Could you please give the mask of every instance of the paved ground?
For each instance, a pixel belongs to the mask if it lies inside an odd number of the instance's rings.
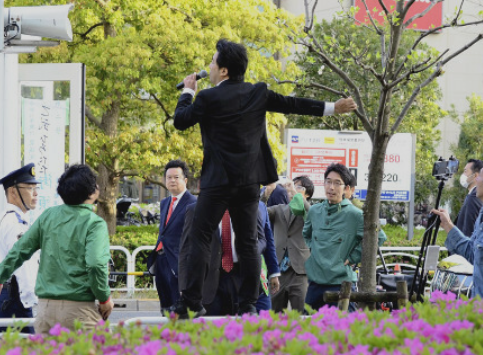
[[[132,318],[141,317],[160,317],[160,306],[158,300],[147,300],[125,299],[114,299],[115,307],[109,318],[110,324],[118,323],[121,321],[125,321]]]

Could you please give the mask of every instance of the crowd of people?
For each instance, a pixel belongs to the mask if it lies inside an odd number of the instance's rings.
[[[157,243],[148,260],[148,269],[154,274],[162,313],[173,312],[181,319],[188,317],[190,310],[195,316],[214,315],[255,314],[261,310],[283,311],[288,307],[303,312],[307,304],[315,310],[324,305],[324,292],[339,290],[343,281],[357,282],[354,266],[361,261],[363,232],[363,212],[350,201],[357,181],[347,168],[338,162],[328,166],[324,174],[325,201],[310,206],[315,184],[305,175],[281,185],[274,182],[279,179],[267,136],[265,115],[267,111],[317,116],[348,113],[358,108],[350,96],[332,103],[280,95],[270,90],[265,83],[250,84],[244,81],[248,58],[245,46],[221,39],[217,44],[210,68],[211,88],[199,92],[194,99],[197,89],[196,74],[187,76],[174,114],[174,127],[183,130],[198,124],[201,132],[204,156],[198,198],[187,190],[189,171],[187,164],[179,159],[165,165],[164,176],[170,196],[161,201],[159,233]],[[44,335],[56,323],[73,330],[76,318],[89,330],[100,320],[108,318],[113,308],[108,281],[109,239],[106,223],[92,211],[99,193],[96,177],[89,167],[81,164],[72,166],[60,177],[57,190],[65,205],[47,208],[29,229],[25,214],[36,207],[38,187],[34,166],[30,164],[9,174],[1,180],[7,197],[7,209],[0,216],[0,317],[32,317],[32,305],[39,304],[34,329]],[[475,266],[476,294],[481,294],[482,285],[480,239],[483,238],[481,212],[471,236],[453,226],[446,211],[440,209],[441,224],[449,233],[447,243],[449,249],[466,256]],[[467,188],[476,185],[476,198],[483,201],[483,173],[479,161],[470,161],[465,170]],[[472,224],[469,214],[479,208],[472,189],[457,223]],[[380,230],[379,245],[387,238]]]

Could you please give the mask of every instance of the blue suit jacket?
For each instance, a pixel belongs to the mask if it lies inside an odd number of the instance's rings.
[[[188,190],[185,193],[178,203],[171,216],[167,224],[166,223],[167,214],[172,197],[167,197],[161,201],[160,210],[160,221],[159,232],[156,249],[160,241],[162,241],[165,254],[170,268],[177,277],[178,273],[178,264],[180,241],[183,230],[186,208],[190,204],[196,202],[196,197],[192,195]]]
[[[273,234],[271,229],[269,217],[268,213],[267,208],[263,202],[259,202],[259,210],[257,224],[257,228],[259,236],[259,240],[262,233],[265,237],[266,243],[266,247],[262,254],[263,254],[267,266],[268,276],[272,275],[276,273],[280,273],[278,262],[276,254],[275,245]]]

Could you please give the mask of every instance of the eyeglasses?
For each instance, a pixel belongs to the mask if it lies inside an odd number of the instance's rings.
[[[294,186],[296,190],[301,191],[305,191],[305,187],[301,185],[296,185]]]
[[[35,187],[27,186],[29,187],[25,186],[18,186],[16,187],[24,189],[29,190],[30,193],[38,192],[37,193],[40,191],[40,187],[36,186]]]
[[[328,186],[332,185],[334,187],[340,187],[345,185],[344,183],[338,180],[333,180],[327,179],[324,181],[324,185]]]

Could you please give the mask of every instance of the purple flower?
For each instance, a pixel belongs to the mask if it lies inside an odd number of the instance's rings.
[[[11,349],[7,351],[6,355],[21,355],[22,353],[22,349],[21,347],[18,347]]]
[[[456,300],[456,296],[455,294],[451,292],[445,293],[435,290],[437,291],[432,292],[430,300],[430,302],[445,301],[452,301]]]
[[[154,340],[156,341],[151,341],[145,344],[139,346],[135,348],[135,352],[138,354],[143,355],[157,355],[160,350],[161,350],[162,346],[161,341],[159,340]],[[168,353],[169,355],[169,350]]]
[[[57,323],[50,329],[49,334],[53,336],[59,336],[62,332],[69,333],[70,333],[70,330],[64,327],[62,327],[60,323]]]
[[[228,340],[232,342],[236,340],[240,340],[242,339],[244,334],[243,329],[243,324],[237,322],[231,321],[226,327],[224,332],[225,336]]]

